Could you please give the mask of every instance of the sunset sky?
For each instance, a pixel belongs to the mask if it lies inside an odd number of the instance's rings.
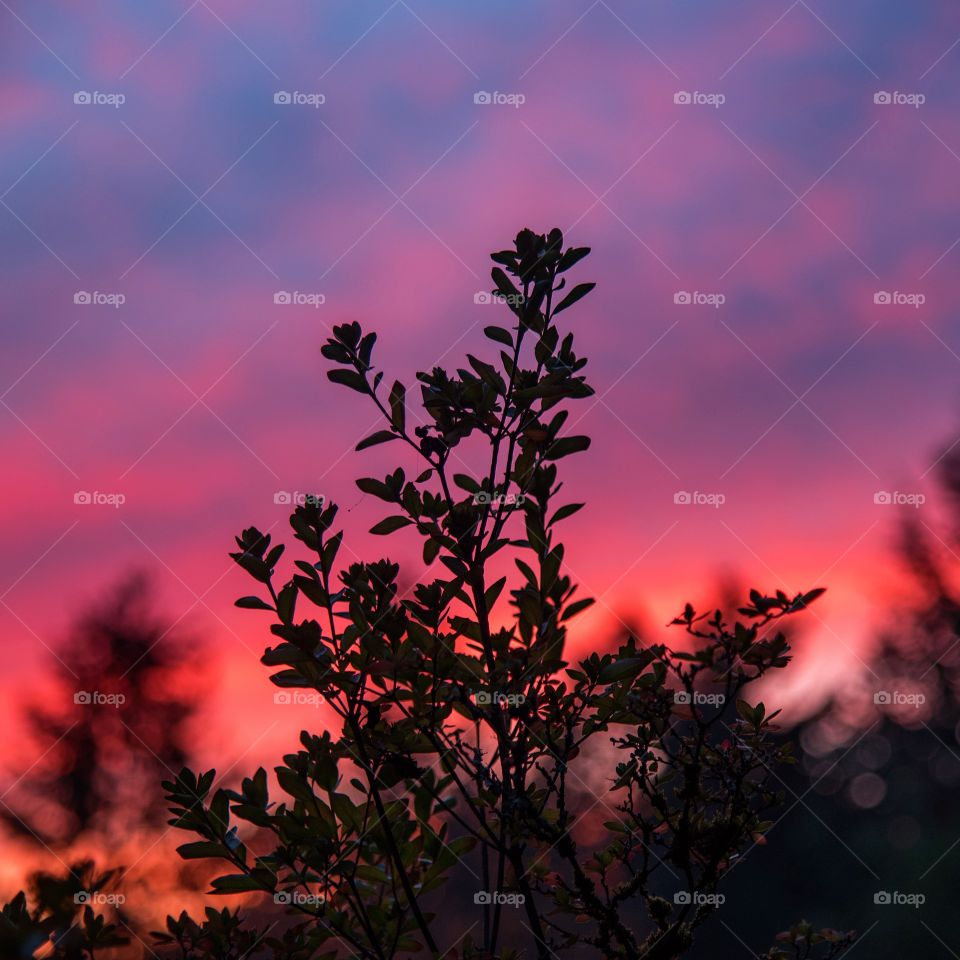
[[[960,6],[805,0],[708,5],[687,0],[639,5],[610,0],[516,4],[232,2],[100,4],[95,22],[83,8],[15,0],[0,7],[4,87],[0,103],[0,249],[6,269],[4,347],[0,355],[0,423],[5,547],[0,555],[1,717],[6,720],[36,691],[70,617],[134,566],[153,570],[168,614],[211,638],[218,666],[207,709],[217,721],[199,749],[259,759],[290,743],[303,717],[276,707],[258,657],[268,639],[265,618],[232,608],[249,583],[227,558],[234,534],[251,523],[292,541],[278,492],[318,492],[339,502],[349,548],[359,557],[386,550],[414,580],[423,569],[413,538],[376,541],[364,531],[384,514],[352,481],[412,460],[394,446],[352,454],[376,418],[360,399],[327,383],[319,350],[333,324],[354,319],[379,332],[379,365],[410,384],[415,371],[489,349],[481,327],[506,319],[506,307],[474,302],[490,286],[488,257],[522,227],[563,229],[570,243],[594,248],[575,276],[599,285],[560,325],[574,330],[596,392],[570,419],[595,439],[590,453],[565,461],[569,498],[589,503],[566,527],[570,573],[601,601],[576,629],[579,650],[608,639],[618,616],[662,624],[688,600],[710,602],[722,577],[767,589],[831,588],[806,623],[817,659],[804,688],[815,693],[849,674],[883,613],[877,602],[897,579],[890,552],[897,507],[875,502],[878,492],[930,495],[934,461],[960,432],[959,218],[960,202]],[[674,504],[682,492],[722,495],[722,506]],[[75,503],[81,491],[124,503]],[[305,294],[304,303],[274,303],[278,292]]]

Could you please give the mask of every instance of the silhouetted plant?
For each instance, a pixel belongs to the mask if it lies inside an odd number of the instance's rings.
[[[310,559],[297,558],[291,575],[277,573],[285,548],[254,527],[242,531],[233,558],[263,588],[237,605],[271,612],[276,643],[262,657],[281,690],[307,689],[323,699],[336,729],[300,735],[300,749],[276,768],[279,799],[261,768],[235,790],[215,786],[215,772],[183,772],[166,786],[175,824],[200,838],[179,848],[182,857],[226,860],[230,871],[212,881],[214,894],[267,892],[293,919],[282,933],[247,928],[236,913],[210,911],[202,925],[181,914],[157,940],[186,960],[263,956],[300,960],[348,956],[376,960],[420,954],[468,958],[554,957],[557,953],[660,960],[681,956],[720,900],[716,891],[731,863],[762,838],[780,798],[769,775],[790,756],[769,737],[776,714],[743,699],[743,687],[791,659],[778,620],[802,609],[823,591],[767,597],[754,590],[736,622],[687,606],[674,623],[686,633],[680,648],[628,639],[615,653],[594,653],[571,665],[563,657],[569,622],[592,602],[576,596],[556,529],[583,504],[556,504],[560,459],[588,449],[590,438],[567,431],[568,405],[592,395],[570,333],[561,333],[556,319],[594,287],[586,282],[567,289],[564,275],[588,254],[588,248],[564,249],[560,230],[541,236],[524,229],[512,249],[493,254],[496,293],[514,314],[514,327],[488,326],[484,334],[502,348],[493,363],[468,355],[468,368],[418,373],[424,420],[410,407],[400,381],[385,392],[372,358],[376,336],[353,322],[336,327],[322,352],[335,366],[328,378],[371,399],[387,423],[357,447],[400,441],[422,458],[424,470],[411,480],[400,467],[381,479],[361,478],[359,488],[392,508],[371,532],[417,534],[425,562],[444,573],[399,593],[399,565],[387,559],[338,565],[337,507],[314,497],[295,509],[290,524]],[[783,935],[769,957],[838,957],[852,937],[800,926]],[[274,841],[259,853],[247,847],[253,829]],[[726,724],[719,703],[736,702],[737,717]]]

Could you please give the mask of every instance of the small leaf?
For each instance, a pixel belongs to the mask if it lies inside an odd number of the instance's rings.
[[[384,482],[371,478],[360,478],[355,481],[358,488],[365,493],[370,494],[388,502],[395,502],[396,498],[389,487]]]
[[[223,858],[228,857],[228,851],[225,846],[218,842],[204,841],[200,841],[180,845],[177,849],[177,853],[182,859]]]
[[[255,596],[246,596],[235,601],[235,606],[244,609],[264,610],[271,611],[275,609],[263,600]]]
[[[362,393],[368,393],[369,391],[365,378],[354,371],[343,369],[335,369],[327,372],[328,379],[335,383],[343,385]]]
[[[554,315],[571,306],[589,293],[597,285],[594,283],[585,283],[576,285],[567,296],[563,298],[553,311]]]
[[[395,381],[391,389],[389,396],[389,403],[391,411],[391,421],[392,425],[399,433],[403,433],[405,429],[405,418],[406,414],[405,401],[405,386],[399,381]]]
[[[331,756],[323,756],[317,758],[314,777],[318,785],[323,789],[329,791],[333,791],[336,787],[338,780],[338,769],[335,759]]]
[[[515,312],[518,308],[513,305],[520,303],[523,299],[521,294],[502,270],[498,268],[492,268],[491,275],[499,292],[508,299],[508,303]]]
[[[423,551],[423,560],[425,564],[429,566],[436,558],[441,548],[441,543],[434,538],[430,538],[425,541]]]
[[[215,878],[212,882],[212,889],[211,894],[228,894],[241,893],[262,890],[262,885],[251,877],[241,874],[237,874]]]
[[[321,556],[321,566],[325,575],[328,575],[332,569],[343,538],[343,531],[341,530],[324,544]]]
[[[739,698],[736,702],[736,709],[739,716],[748,723],[754,723],[754,709],[749,703]]]
[[[585,505],[582,503],[572,503],[559,508],[553,515],[549,522],[551,525],[569,517],[579,511]]]
[[[361,451],[370,447],[400,438],[397,434],[388,430],[380,430],[360,441],[356,446],[356,451]]]
[[[485,334],[489,339],[513,347],[513,338],[507,329],[496,326],[488,326],[483,329]]]
[[[797,602],[794,609],[799,609],[807,606],[821,596],[826,592],[826,588],[817,588],[802,595]]]
[[[311,801],[315,795],[308,782],[293,771],[286,767],[276,767],[275,771],[279,785],[288,794],[297,799],[305,801]]]
[[[289,624],[292,620],[294,614],[296,599],[298,590],[296,585],[292,580],[282,588],[278,596],[277,607],[277,613],[281,622]]]
[[[588,449],[591,441],[589,436],[578,436],[564,437],[557,440],[549,446],[544,455],[545,459],[550,460],[556,460],[571,454],[584,451]]]
[[[570,248],[563,254],[558,264],[557,272],[564,272],[569,269],[591,252],[591,248],[587,247]]]
[[[561,622],[568,620],[589,607],[596,601],[592,598],[584,598],[567,606],[561,618]]]
[[[406,526],[411,525],[412,521],[404,517],[392,516],[384,519],[371,528],[370,533],[377,535],[387,535]]]
[[[506,582],[506,578],[504,575],[486,590],[484,598],[486,607],[488,612],[492,610]]]
[[[216,843],[209,840],[199,840],[195,843],[185,843],[177,848],[177,853],[185,860],[201,860],[207,857],[226,857],[228,852],[226,847],[221,843]]]
[[[453,477],[454,482],[457,486],[471,494],[477,493],[481,488],[479,483],[467,474],[456,473]]]

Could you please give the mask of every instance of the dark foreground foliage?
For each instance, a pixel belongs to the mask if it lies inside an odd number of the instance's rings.
[[[422,470],[410,478],[403,469],[357,481],[360,490],[388,505],[373,534],[419,537],[428,570],[411,591],[400,592],[400,566],[387,559],[343,564],[336,506],[311,497],[290,516],[299,556],[288,567],[283,547],[254,527],[242,531],[233,558],[259,586],[237,605],[271,613],[274,642],[262,658],[280,692],[322,698],[330,729],[301,734],[299,749],[275,768],[275,785],[261,768],[232,789],[217,783],[215,772],[184,771],[165,786],[176,826],[195,835],[180,855],[226,863],[212,893],[265,893],[270,919],[210,910],[201,924],[182,914],[157,936],[157,947],[185,960],[437,957],[498,958],[571,956],[668,960],[688,951],[697,929],[721,905],[723,877],[770,829],[782,799],[773,771],[791,756],[772,735],[776,713],[747,700],[743,687],[789,663],[789,646],[777,622],[802,610],[821,593],[766,596],[754,590],[735,618],[687,606],[676,619],[677,646],[626,639],[619,649],[570,663],[564,655],[569,623],[592,603],[575,592],[557,529],[584,504],[561,501],[560,460],[590,447],[569,411],[593,393],[560,315],[590,292],[592,283],[567,285],[566,276],[590,251],[564,247],[560,230],[539,236],[525,229],[512,249],[493,254],[495,294],[513,314],[511,326],[484,329],[494,348],[487,360],[469,354],[464,369],[420,372],[417,405],[399,380],[387,389],[373,359],[376,336],[352,322],[335,328],[322,353],[333,365],[328,378],[375,403],[385,423],[357,449],[393,442],[416,450]],[[780,935],[769,957],[838,957],[853,938],[802,924]]]

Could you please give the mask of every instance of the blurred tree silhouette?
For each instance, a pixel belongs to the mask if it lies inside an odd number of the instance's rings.
[[[163,805],[154,785],[173,769],[178,769],[189,759],[190,725],[198,710],[196,682],[192,677],[198,645],[157,612],[149,578],[138,572],[121,581],[106,599],[79,618],[56,653],[51,684],[42,701],[30,704],[26,713],[26,735],[33,740],[38,761],[16,785],[15,799],[3,802],[2,819],[17,835],[55,848],[68,846],[90,833],[115,836],[162,824]]]
[[[916,509],[906,508],[899,520],[896,557],[902,574],[903,597],[884,612],[886,619],[859,677],[854,677],[810,717],[786,735],[801,763],[781,772],[791,819],[771,833],[780,835],[776,853],[762,847],[751,852],[730,876],[729,924],[748,942],[762,942],[763,930],[758,916],[800,909],[813,916],[839,913],[863,931],[873,930],[863,948],[876,960],[896,960],[918,952],[917,942],[928,942],[930,950],[960,951],[952,892],[960,881],[960,813],[956,801],[960,778],[960,449],[940,458],[934,502]],[[920,909],[896,909],[873,900],[875,893],[897,891],[922,894],[927,900]]]

